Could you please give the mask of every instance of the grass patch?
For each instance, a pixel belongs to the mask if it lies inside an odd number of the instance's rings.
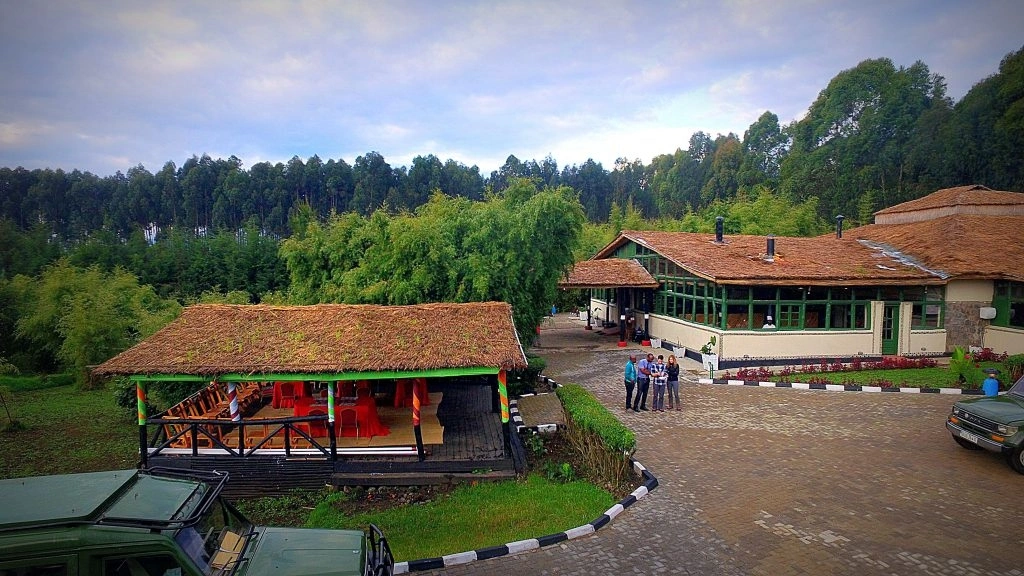
[[[40,390],[59,387],[70,386],[74,384],[74,377],[70,374],[54,374],[50,375],[22,376],[0,376],[0,387],[6,387],[13,392],[21,392],[35,390]]]
[[[531,474],[523,481],[488,482],[458,487],[449,494],[430,502],[346,516],[342,510],[346,494],[336,493],[329,496],[312,511],[307,522],[307,527],[343,529],[360,529],[371,523],[378,525],[387,537],[398,561],[433,557],[552,534],[590,522],[615,503],[612,495],[588,483],[582,482],[556,483],[538,474]]]
[[[24,426],[24,430],[13,430],[0,433],[0,478],[133,468],[138,462],[138,430],[136,424],[115,404],[111,389],[81,391],[72,385],[18,391],[9,383],[4,383],[13,390],[12,416]]]

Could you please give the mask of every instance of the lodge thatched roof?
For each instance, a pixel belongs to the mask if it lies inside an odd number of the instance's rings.
[[[890,255],[882,248],[867,245],[849,237],[839,238],[833,236],[809,237],[775,237],[775,258],[766,259],[767,243],[765,236],[725,235],[723,243],[716,243],[714,234],[653,231],[623,231],[618,238],[599,252],[594,258],[608,258],[628,240],[649,248],[694,274],[721,284],[746,285],[785,285],[942,284],[942,277],[897,256]]]
[[[293,373],[304,374],[430,370],[479,367],[513,369],[526,367],[526,360],[513,323],[511,305],[500,302],[479,303],[439,303],[405,306],[348,305],[328,304],[304,306],[230,305],[197,305],[186,308],[179,318],[137,345],[93,369],[95,375],[151,375],[182,374],[193,375]]]
[[[922,265],[956,279],[1002,279],[1024,282],[1024,216],[995,216],[974,214],[948,216],[922,221],[913,221],[903,224],[873,224],[852,229],[844,236],[885,246],[891,253],[909,256]]]
[[[1024,215],[1024,194],[1018,192],[996,191],[981,185],[969,185],[938,190],[928,195],[874,212],[875,223],[880,224],[899,223],[954,214]]]
[[[577,262],[566,278],[558,283],[559,288],[571,289],[584,288],[614,288],[618,287],[637,288],[657,288],[659,283],[638,261],[630,259],[602,259]]]

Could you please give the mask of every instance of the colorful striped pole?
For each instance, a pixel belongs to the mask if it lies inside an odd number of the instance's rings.
[[[419,462],[425,460],[425,452],[422,440],[421,421],[421,390],[425,390],[426,386],[426,381],[422,378],[417,378],[412,381],[413,407],[413,424]]]
[[[328,435],[330,447],[331,462],[336,461],[337,457],[337,445],[335,427],[335,391],[338,383],[334,381],[328,381],[328,396],[327,400],[328,408]]]
[[[503,424],[507,424],[509,421],[509,403],[507,391],[506,380],[507,379],[505,370],[500,370],[498,374],[498,390],[501,407],[501,420]]]
[[[413,426],[420,426],[421,420],[421,378],[417,378],[412,381],[413,409]]]
[[[145,426],[147,417],[147,403],[145,383],[141,381],[136,382],[137,394],[137,401],[138,423],[139,426]]]
[[[241,417],[239,409],[236,384],[233,382],[228,382],[227,387],[229,402],[231,420],[234,422],[240,421]],[[213,385],[217,385],[215,381]]]
[[[328,421],[332,428],[335,421],[335,392],[336,382],[332,381],[328,381],[328,395],[327,399],[328,411]]]
[[[140,456],[140,467],[145,470],[148,465],[148,457],[147,434],[146,423],[147,417],[146,394],[146,384],[141,381],[136,381],[137,397],[137,410],[139,434]]]

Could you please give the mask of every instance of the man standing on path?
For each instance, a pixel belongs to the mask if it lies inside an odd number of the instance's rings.
[[[631,354],[626,364],[624,374],[624,382],[626,390],[626,409],[629,410],[631,406],[632,397],[638,374],[636,363],[637,359],[635,354]]]
[[[641,360],[638,365],[639,372],[638,377],[639,388],[633,404],[633,408],[634,412],[647,411],[646,402],[650,384],[651,369],[653,365],[654,358],[653,354],[648,353],[645,359]]]

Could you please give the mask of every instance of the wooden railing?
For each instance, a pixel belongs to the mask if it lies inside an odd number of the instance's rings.
[[[266,449],[283,449],[287,456],[297,449],[314,449],[333,461],[337,459],[337,444],[335,430],[325,415],[232,421],[226,418],[201,418],[169,416],[147,419],[147,426],[154,426],[156,430],[147,446],[140,447],[153,457],[170,448],[189,448],[193,456],[197,456],[200,449],[219,449],[227,455],[247,457]],[[328,446],[321,444],[311,433],[314,423],[322,424],[327,434]]]

